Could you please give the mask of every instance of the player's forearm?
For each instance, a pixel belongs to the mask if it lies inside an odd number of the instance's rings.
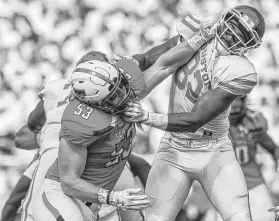
[[[98,203],[98,192],[100,188],[96,186],[81,178],[65,178],[61,177],[61,186],[64,193],[72,197],[74,197],[83,201]]]
[[[15,218],[19,207],[15,207],[14,205],[10,204],[5,204],[5,206],[2,211],[1,220],[2,221],[14,221]]]
[[[28,189],[31,182],[31,180],[27,177],[23,175],[18,182],[14,188],[8,199],[5,204],[2,211],[1,217],[1,221],[13,221],[16,216],[18,210],[20,206],[21,202],[25,197]]]
[[[200,126],[199,118],[196,117],[195,114],[189,113],[175,113],[165,114],[153,113],[149,113],[149,117],[148,120],[147,120],[142,123],[165,131],[172,132],[193,132],[197,131]]]
[[[132,56],[135,59],[139,62],[139,66],[142,71],[144,71],[147,69],[156,62],[157,59],[163,54],[172,48],[176,45],[178,41],[179,35],[176,35],[164,43],[156,46],[152,48],[146,52],[142,54],[136,54]]]
[[[150,93],[153,89],[170,75],[174,74],[177,70],[178,68],[187,63],[194,54],[195,52],[187,42],[184,42],[180,44],[171,49],[164,54],[160,56],[160,57],[151,67],[144,71],[144,79],[146,84],[146,88],[141,93],[141,97],[144,97]]]

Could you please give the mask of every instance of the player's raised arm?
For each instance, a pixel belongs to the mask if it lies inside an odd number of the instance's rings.
[[[172,48],[176,46],[180,37],[180,35],[176,35],[165,42],[152,48],[146,52],[142,54],[136,54],[131,57],[136,60],[138,62],[140,70],[144,71],[147,69],[156,62],[156,61],[161,55],[165,53]]]
[[[125,56],[115,55],[116,60],[122,59],[123,58],[132,59],[138,64],[141,71],[145,71],[147,69],[156,62],[159,57],[178,44],[182,42],[186,41],[190,38],[191,38],[194,33],[199,31],[199,28],[202,28],[201,23],[207,23],[207,22],[212,20],[212,18],[210,17],[197,17],[190,14],[187,15],[187,16],[178,23],[176,25],[176,29],[178,33],[178,35],[176,35],[163,43],[159,45],[155,46],[146,52],[142,54],[136,54],[132,56]],[[195,26],[194,28],[193,23],[200,26],[201,27]],[[193,17],[195,17],[194,21]]]
[[[165,53],[161,55],[151,67],[144,71],[144,76],[146,84],[146,90],[142,91],[141,97],[146,96],[151,91],[159,84],[170,75],[175,73],[177,70],[179,68],[188,62],[200,47],[208,41],[213,38],[215,34],[215,29],[214,22],[213,20],[206,23],[202,23],[201,30],[197,31],[194,35],[185,41],[177,45],[169,50]]]

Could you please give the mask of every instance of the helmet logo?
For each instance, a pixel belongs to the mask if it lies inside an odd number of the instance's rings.
[[[249,28],[253,29],[255,27],[255,23],[246,15],[243,16],[243,21]]]

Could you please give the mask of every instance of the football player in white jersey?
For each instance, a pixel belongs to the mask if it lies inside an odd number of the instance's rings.
[[[220,18],[217,23],[216,37],[202,47],[189,62],[178,70],[172,77],[172,83],[169,104],[169,113],[165,114],[159,113],[152,113],[145,110],[138,104],[131,104],[129,109],[125,113],[127,122],[139,122],[166,131],[161,143],[147,180],[146,192],[151,204],[147,209],[147,221],[173,221],[187,196],[193,180],[200,182],[212,203],[225,221],[251,221],[246,183],[240,166],[237,162],[229,135],[229,121],[230,105],[236,98],[247,95],[253,89],[257,82],[257,74],[253,65],[244,55],[248,51],[260,46],[265,30],[264,18],[258,10],[245,4],[226,11]],[[183,38],[183,26],[195,29],[195,18],[189,21],[189,17],[181,22],[178,31]],[[156,63],[145,72],[156,72]]]
[[[27,193],[22,205],[22,212],[21,221],[29,221],[34,220],[33,215],[34,205],[36,198],[40,193],[45,177],[47,171],[57,157],[59,144],[60,121],[68,99],[70,94],[70,85],[68,84],[68,80],[64,79],[59,80],[51,81],[46,83],[43,89],[40,91],[39,96],[41,99],[37,106],[34,110],[30,115],[28,121],[28,125],[30,129],[35,132],[41,131],[40,140],[39,159],[39,163],[33,175],[32,181],[30,185]],[[46,121],[43,123],[37,123],[41,121]]]

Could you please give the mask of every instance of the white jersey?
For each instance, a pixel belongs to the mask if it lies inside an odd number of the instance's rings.
[[[44,103],[44,109],[46,116],[46,122],[41,131],[40,146],[40,155],[45,151],[50,148],[59,148],[59,135],[61,127],[61,120],[64,110],[68,103],[68,99],[70,95],[71,89],[69,82],[65,79],[61,79],[53,81],[47,82],[44,87],[38,95],[43,99]]]
[[[242,96],[248,94],[257,83],[257,76],[253,64],[244,56],[227,55],[215,57],[212,52],[214,51],[214,40],[213,40],[202,47],[187,64],[182,67],[173,75],[170,95],[169,108],[169,113],[174,113],[191,112],[192,109],[197,101],[211,89],[220,88],[236,95]],[[171,137],[173,141],[179,145],[185,143],[185,140],[192,140],[211,139],[223,137],[229,133],[229,121],[228,116],[230,112],[230,106],[228,109],[194,133],[182,132],[174,132],[165,134],[167,137]]]

